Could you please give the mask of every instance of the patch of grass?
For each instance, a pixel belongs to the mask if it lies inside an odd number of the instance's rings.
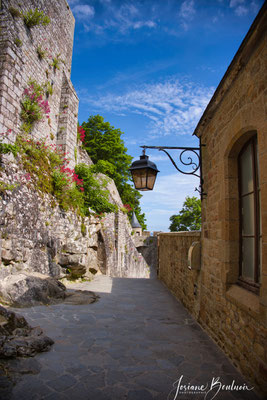
[[[34,10],[30,9],[29,11],[22,15],[25,24],[29,29],[35,26],[41,25],[46,26],[50,23],[50,18],[43,13],[43,11],[39,11],[37,8]]]
[[[15,45],[18,47],[22,47],[23,43],[19,38],[15,38],[14,41]]]
[[[46,51],[42,49],[41,45],[40,47],[39,45],[36,49],[37,54],[39,59],[41,60],[45,58],[46,56]]]
[[[12,153],[16,158],[19,148],[18,150],[18,146],[10,144],[0,142],[0,156],[1,154],[5,154]]]

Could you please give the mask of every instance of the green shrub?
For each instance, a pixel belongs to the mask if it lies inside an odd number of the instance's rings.
[[[30,136],[24,136],[18,135],[15,145],[0,142],[0,153],[4,154],[12,152],[15,155],[20,154],[20,159],[23,170],[27,171],[27,175],[33,184],[36,190],[53,195],[62,209],[66,210],[70,209],[75,210],[79,215],[84,216],[90,215],[89,208],[94,210],[98,214],[113,212],[117,211],[118,207],[109,202],[109,192],[104,189],[105,182],[100,183],[96,178],[91,167],[84,164],[80,164],[75,167],[75,172],[66,166],[65,153],[59,148],[54,148],[54,145],[47,145],[44,140],[36,141]],[[11,190],[12,186],[8,189],[2,185],[3,190]]]
[[[0,181],[0,193],[4,193],[9,190],[11,191],[15,189],[18,185],[18,183],[14,184],[8,184],[2,181]]]
[[[53,183],[52,173],[55,168],[60,166],[63,162],[61,158],[56,155],[52,155],[53,151],[47,146],[44,141],[35,141],[31,138],[27,139],[19,135],[16,140],[16,144],[19,149],[18,151],[20,154],[23,167],[30,175],[35,185],[36,189],[42,192],[47,193],[53,193],[54,188]]]
[[[52,172],[53,188],[52,194],[57,198],[59,203],[60,207],[66,211],[71,208],[79,211],[79,214],[81,214],[84,207],[84,199],[83,194],[73,181],[72,182],[69,176],[64,173],[59,170],[61,169],[56,169]]]
[[[18,47],[22,47],[22,43],[23,44],[21,40],[19,38],[15,38],[14,41],[15,45]]]
[[[23,14],[23,18],[25,25],[29,28],[31,28],[35,26],[41,25],[45,26],[49,24],[50,22],[50,18],[43,13],[43,11],[39,11],[37,8],[34,10],[30,9],[27,13]]]
[[[26,133],[30,132],[36,122],[41,121],[45,116],[49,117],[50,108],[49,107],[48,101],[43,99],[44,91],[44,87],[40,85],[35,81],[31,79],[28,83],[28,87],[24,89],[23,95],[23,99],[21,101],[21,111],[20,116],[23,123],[21,127],[22,131]]]
[[[91,168],[85,164],[78,164],[75,168],[75,172],[79,178],[83,180],[84,198],[84,204],[83,215],[89,215],[90,213],[88,209],[89,208],[93,209],[97,214],[104,213],[108,213],[117,211],[117,206],[109,202],[108,198],[110,193],[104,189],[104,183],[102,184],[96,179],[93,172]]]
[[[60,70],[60,63],[63,61],[59,58],[60,54],[57,55],[57,56],[53,58],[51,66],[53,67],[54,71],[56,70]]]
[[[0,141],[0,154],[5,154],[12,153],[16,158],[18,151],[18,147],[15,145],[5,143],[1,143]]]
[[[81,233],[83,236],[87,236],[86,235],[87,230],[85,225],[83,222],[81,225]]]
[[[36,49],[37,54],[40,60],[44,59],[46,55],[46,51],[42,49],[41,45],[40,47],[39,45]]]
[[[52,85],[48,80],[45,85],[45,87],[47,98],[48,96],[53,94],[53,87]]]

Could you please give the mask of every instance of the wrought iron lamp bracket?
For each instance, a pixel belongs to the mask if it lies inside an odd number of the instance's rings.
[[[156,149],[163,152],[167,155],[178,172],[187,175],[193,175],[199,178],[200,182],[199,188],[194,189],[199,192],[201,196],[201,200],[206,194],[203,190],[203,184],[204,182],[202,176],[202,160],[201,147],[205,146],[205,144],[201,144],[200,147],[180,147],[146,146],[140,146],[143,150],[144,156],[146,149]],[[186,166],[192,166],[192,171],[184,171],[178,167],[174,160],[167,150],[181,150],[179,155],[179,159],[182,164]],[[193,153],[192,156],[187,155],[187,161],[183,158],[187,152]],[[196,163],[192,158],[193,155],[196,156]]]

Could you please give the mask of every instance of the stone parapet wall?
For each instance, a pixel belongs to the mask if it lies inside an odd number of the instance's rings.
[[[21,122],[20,118],[21,104],[24,89],[28,86],[29,79],[34,79],[39,84],[51,83],[53,90],[53,94],[48,96],[48,100],[50,108],[50,118],[36,123],[31,133],[36,139],[46,139],[47,143],[62,144],[69,154],[70,164],[73,168],[75,162],[74,149],[76,144],[77,126],[78,99],[70,80],[74,27],[75,21],[70,9],[65,0],[49,0],[42,2],[35,0],[29,0],[25,3],[18,0],[3,0],[0,12],[0,115],[0,132],[4,132],[11,128],[13,134],[8,136],[12,142],[20,132]],[[12,16],[9,10],[10,6],[21,12],[25,12],[37,8],[42,11],[52,20],[48,26],[35,26],[30,29],[26,27],[22,18]],[[39,58],[37,52],[38,45],[47,52],[44,59]],[[55,57],[60,59],[59,69],[55,69],[51,65]],[[20,47],[15,43],[20,40]]]
[[[200,272],[188,269],[188,252],[192,243],[200,240],[200,232],[184,232],[162,233],[158,234],[158,277],[170,290],[186,307],[197,319],[198,315],[199,309],[199,304],[196,299],[199,299],[200,295],[199,278]]]

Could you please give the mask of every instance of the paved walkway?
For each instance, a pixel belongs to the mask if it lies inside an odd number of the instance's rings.
[[[8,384],[5,384],[5,392],[0,392],[1,399],[22,400],[59,400],[63,399],[80,400],[177,400],[198,400],[202,399],[211,400],[221,384],[237,383],[244,385],[244,380],[219,349],[202,330],[180,303],[176,301],[164,286],[155,279],[129,279],[100,276],[92,282],[80,284],[73,284],[72,288],[92,290],[100,295],[100,300],[94,304],[77,306],[63,304],[16,310],[25,316],[32,326],[40,325],[48,336],[54,339],[55,343],[49,352],[40,354],[31,359],[9,362],[9,368],[20,369],[21,375],[11,394],[8,394]],[[218,400],[252,400],[257,399],[256,395],[251,391],[220,390],[214,398]],[[211,386],[212,378],[220,379],[206,398],[202,386],[198,390],[195,386],[207,385],[207,392]],[[182,385],[195,385],[186,391]],[[180,381],[180,389],[178,393],[176,387]]]

